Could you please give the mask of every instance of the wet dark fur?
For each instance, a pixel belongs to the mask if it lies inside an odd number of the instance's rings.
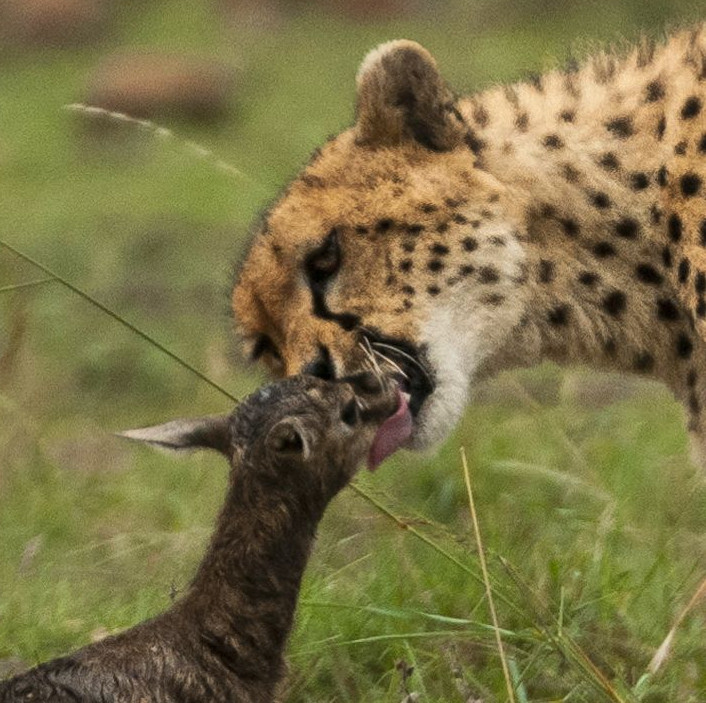
[[[311,379],[292,379],[265,388],[244,402],[227,422],[228,454],[232,466],[230,487],[209,547],[186,596],[163,614],[118,635],[42,665],[0,685],[0,703],[39,701],[102,703],[202,703],[206,701],[236,701],[240,703],[262,703],[274,700],[276,687],[283,674],[283,651],[292,623],[300,583],[318,523],[330,499],[347,483],[355,471],[349,459],[342,459],[341,443],[330,442],[339,421],[342,385]],[[282,419],[291,417],[322,427],[321,437],[325,438],[306,461],[274,456],[262,437]],[[218,447],[219,439],[209,438],[207,446]]]

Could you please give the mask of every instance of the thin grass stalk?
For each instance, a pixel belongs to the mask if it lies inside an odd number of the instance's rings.
[[[482,575],[487,598],[503,674],[510,703],[515,703],[515,697],[511,677],[506,658],[489,578],[482,539],[476,512],[465,449],[461,447],[460,452],[472,521]]]
[[[149,343],[191,373],[234,402],[240,401],[221,386],[152,337],[100,302],[92,296],[63,278],[39,262],[4,241],[0,238],[0,245],[25,261],[31,264],[116,321]]]
[[[49,283],[53,282],[57,279],[50,277],[27,282],[18,284],[11,285],[0,287],[0,294],[3,293],[21,290],[33,287],[37,287]]]
[[[167,140],[177,145],[189,154],[205,162],[219,170],[237,178],[246,180],[262,188],[262,184],[251,176],[218,156],[210,149],[194,141],[182,138],[171,130],[150,120],[137,118],[122,112],[113,111],[103,108],[82,103],[63,105],[65,110],[82,114],[91,117],[105,118],[113,121],[130,125],[146,131],[152,136],[161,140]]]

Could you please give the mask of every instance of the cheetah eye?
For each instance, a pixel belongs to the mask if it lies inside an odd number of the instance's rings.
[[[306,263],[306,271],[311,283],[315,285],[321,286],[327,282],[339,270],[341,262],[341,254],[338,239],[338,233],[334,227],[330,232],[321,246],[308,256]]]

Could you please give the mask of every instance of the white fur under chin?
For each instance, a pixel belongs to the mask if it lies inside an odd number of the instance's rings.
[[[481,291],[476,287],[464,290],[460,284],[454,291],[454,295],[449,295],[429,309],[427,322],[422,326],[420,339],[434,372],[435,390],[425,402],[416,421],[415,432],[408,446],[412,449],[425,449],[445,439],[462,417],[465,407],[471,399],[472,390],[481,364],[503,348],[511,331],[521,316],[524,304],[519,294],[509,295],[501,316],[494,307],[483,304]],[[497,285],[496,290],[508,293],[513,292],[512,279],[520,274],[519,266],[525,258],[519,243],[511,238],[505,250],[506,259],[498,265],[503,281]],[[498,234],[508,234],[499,228]]]
[[[468,402],[470,381],[477,364],[477,354],[469,334],[459,334],[458,326],[454,324],[454,314],[448,309],[436,309],[433,317],[422,330],[421,341],[426,346],[428,360],[434,370],[435,390],[424,404],[416,422],[416,429],[408,447],[417,450],[425,449],[440,442],[449,434],[460,419]]]

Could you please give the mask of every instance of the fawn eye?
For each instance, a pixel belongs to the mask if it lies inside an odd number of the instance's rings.
[[[341,255],[337,231],[334,227],[330,232],[321,246],[308,256],[306,263],[306,271],[309,279],[312,284],[321,286],[327,282],[330,278],[336,274],[340,267],[341,261]]]
[[[345,424],[352,427],[358,422],[359,416],[359,410],[357,402],[353,398],[342,409],[340,417],[341,421]]]

